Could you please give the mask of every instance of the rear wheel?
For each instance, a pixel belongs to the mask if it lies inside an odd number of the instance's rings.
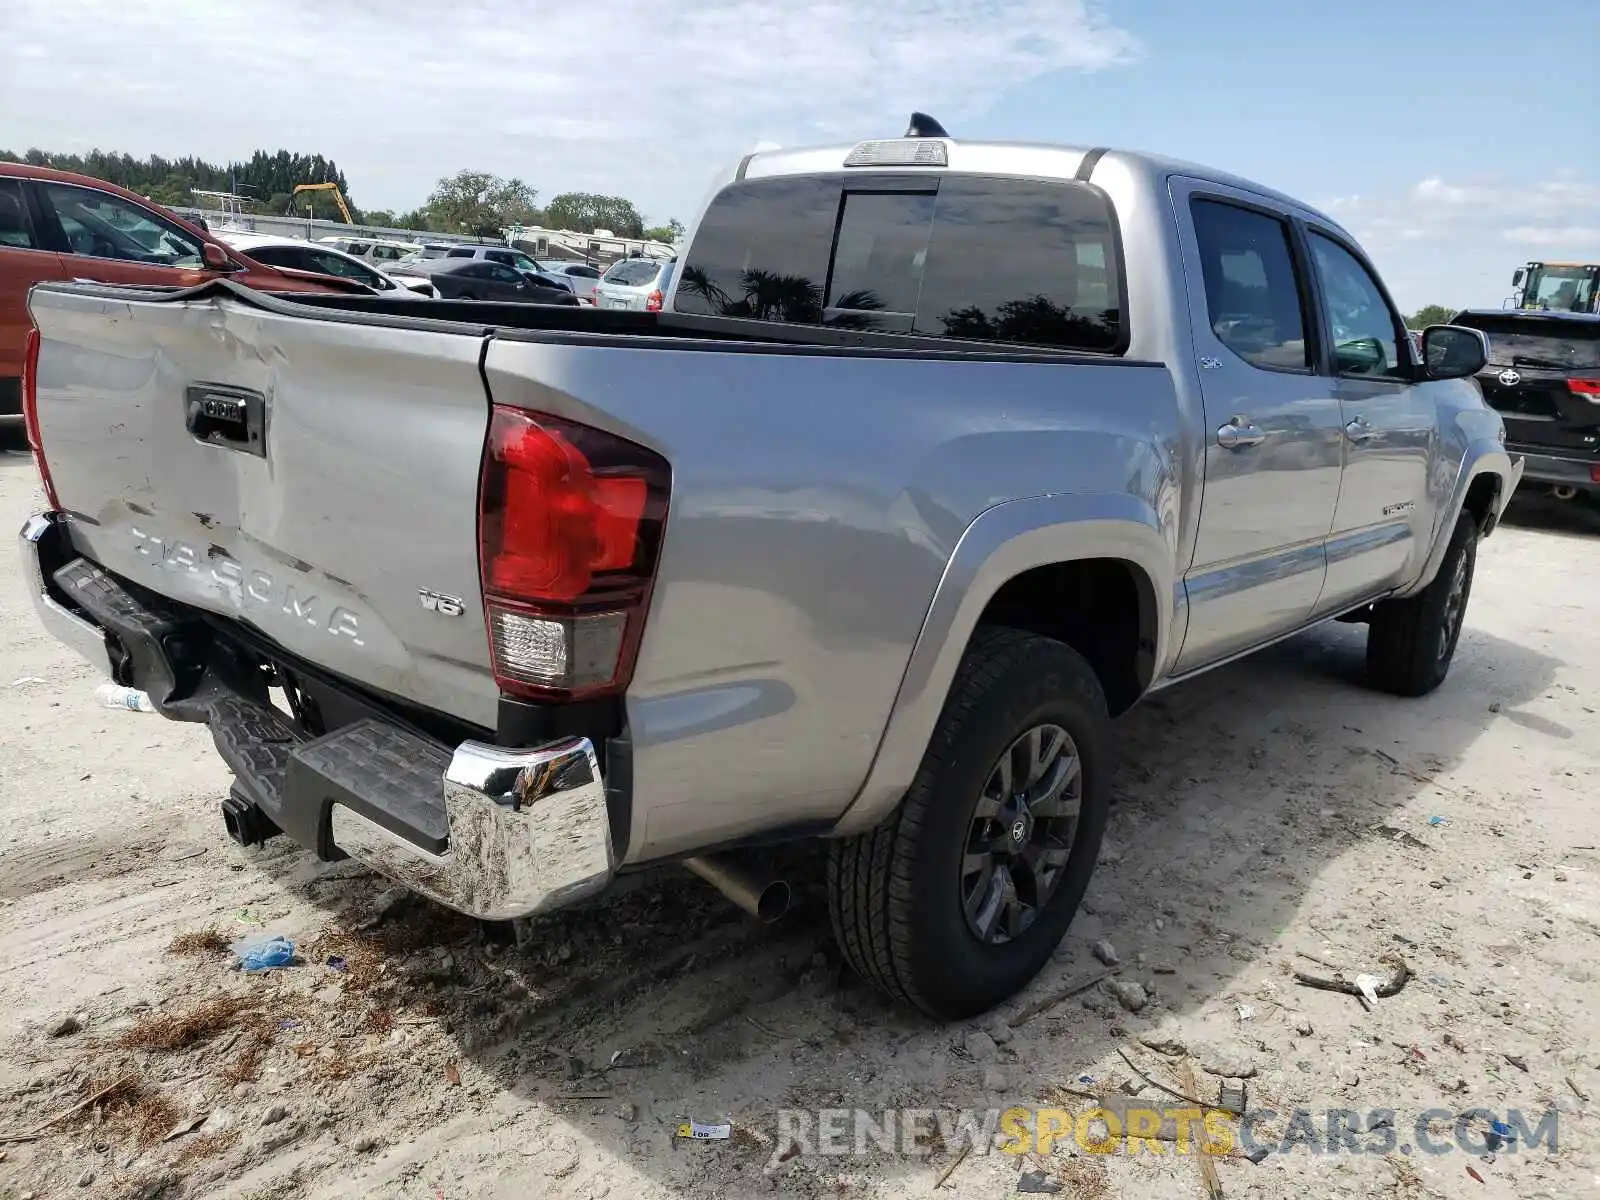
[[[986,626],[974,636],[913,784],[892,817],[869,833],[831,843],[828,877],[832,923],[845,956],[857,972],[890,994],[939,1018],[956,1019],[985,1011],[1025,986],[1052,955],[1086,889],[1102,838],[1108,809],[1107,754],[1109,719],[1099,682],[1085,660],[1064,644],[1018,630]]]
[[[1370,680],[1381,690],[1404,696],[1422,696],[1437,688],[1447,675],[1462,630],[1474,573],[1478,528],[1470,513],[1462,513],[1458,518],[1447,552],[1433,581],[1418,594],[1404,599],[1384,601],[1372,607],[1367,646],[1367,667]]]

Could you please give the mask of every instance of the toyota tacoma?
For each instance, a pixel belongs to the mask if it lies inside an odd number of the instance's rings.
[[[168,294],[76,282],[35,286],[24,404],[49,507],[21,531],[32,597],[48,628],[170,719],[205,722],[236,778],[223,815],[242,843],[283,834],[324,859],[353,858],[469,915],[511,922],[587,897],[641,866],[681,861],[757,912],[774,910],[751,847],[825,838],[832,925],[849,964],[889,993],[941,1018],[980,1013],[1027,985],[1064,933],[1089,881],[1108,814],[1111,721],[1142,697],[1329,619],[1366,622],[1372,683],[1414,697],[1442,683],[1460,635],[1479,542],[1493,531],[1521,473],[1473,377],[1486,363],[1481,332],[1437,325],[1414,345],[1368,257],[1338,223],[1282,193],[1196,165],[1117,150],[961,141],[919,114],[904,137],[750,155],[728,170],[696,220],[660,313],[354,297],[274,298],[223,280]]]

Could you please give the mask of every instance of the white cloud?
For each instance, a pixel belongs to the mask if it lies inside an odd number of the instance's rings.
[[[440,6],[420,0],[282,0],[278,3],[198,0],[127,6],[108,0],[4,0],[6,33],[0,41],[0,148],[81,151],[94,147],[223,161],[278,147],[324,154],[337,160],[364,207],[410,207],[421,201],[439,175],[466,166],[522,177],[548,197],[564,190],[595,190],[629,195],[650,215],[688,217],[712,172],[763,138],[786,144],[897,133],[913,108],[934,112],[954,130],[1010,88],[1055,71],[1103,69],[1138,56],[1136,40],[1077,0],[605,0],[563,5],[484,0]]]
[[[1402,307],[1409,311],[1428,303],[1467,306],[1497,305],[1509,291],[1512,270],[1524,261],[1546,257],[1600,262],[1600,229],[1593,220],[1600,203],[1600,180],[1566,176],[1535,182],[1495,179],[1453,180],[1431,175],[1400,194],[1339,197],[1324,203],[1372,255]]]
[[[1565,247],[1575,245],[1600,246],[1600,226],[1567,226],[1563,227],[1517,226],[1503,231],[1502,236],[1506,241],[1531,246]]]

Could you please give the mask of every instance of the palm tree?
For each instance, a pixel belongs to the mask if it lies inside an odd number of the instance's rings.
[[[732,315],[727,311],[733,305],[730,296],[715,283],[705,269],[698,265],[690,265],[683,268],[678,290],[680,295],[686,293],[698,297],[704,304],[708,312],[714,315]]]

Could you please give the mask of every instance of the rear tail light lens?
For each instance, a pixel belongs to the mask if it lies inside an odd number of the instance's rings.
[[[37,328],[30,328],[27,333],[21,379],[22,407],[26,436],[51,510],[56,510],[60,507],[43,449],[37,409],[37,380],[41,338]]]
[[[624,690],[631,676],[661,545],[670,484],[668,463],[649,449],[597,429],[545,415],[494,406],[480,484],[480,570],[494,675],[504,691],[535,698],[576,699]]]
[[[1580,396],[1592,402],[1600,403],[1600,380],[1569,379],[1567,382],[1569,390],[1575,395]]]
[[[663,291],[658,288],[649,293],[646,303],[646,311],[654,312],[658,312],[662,311],[664,299]]]

